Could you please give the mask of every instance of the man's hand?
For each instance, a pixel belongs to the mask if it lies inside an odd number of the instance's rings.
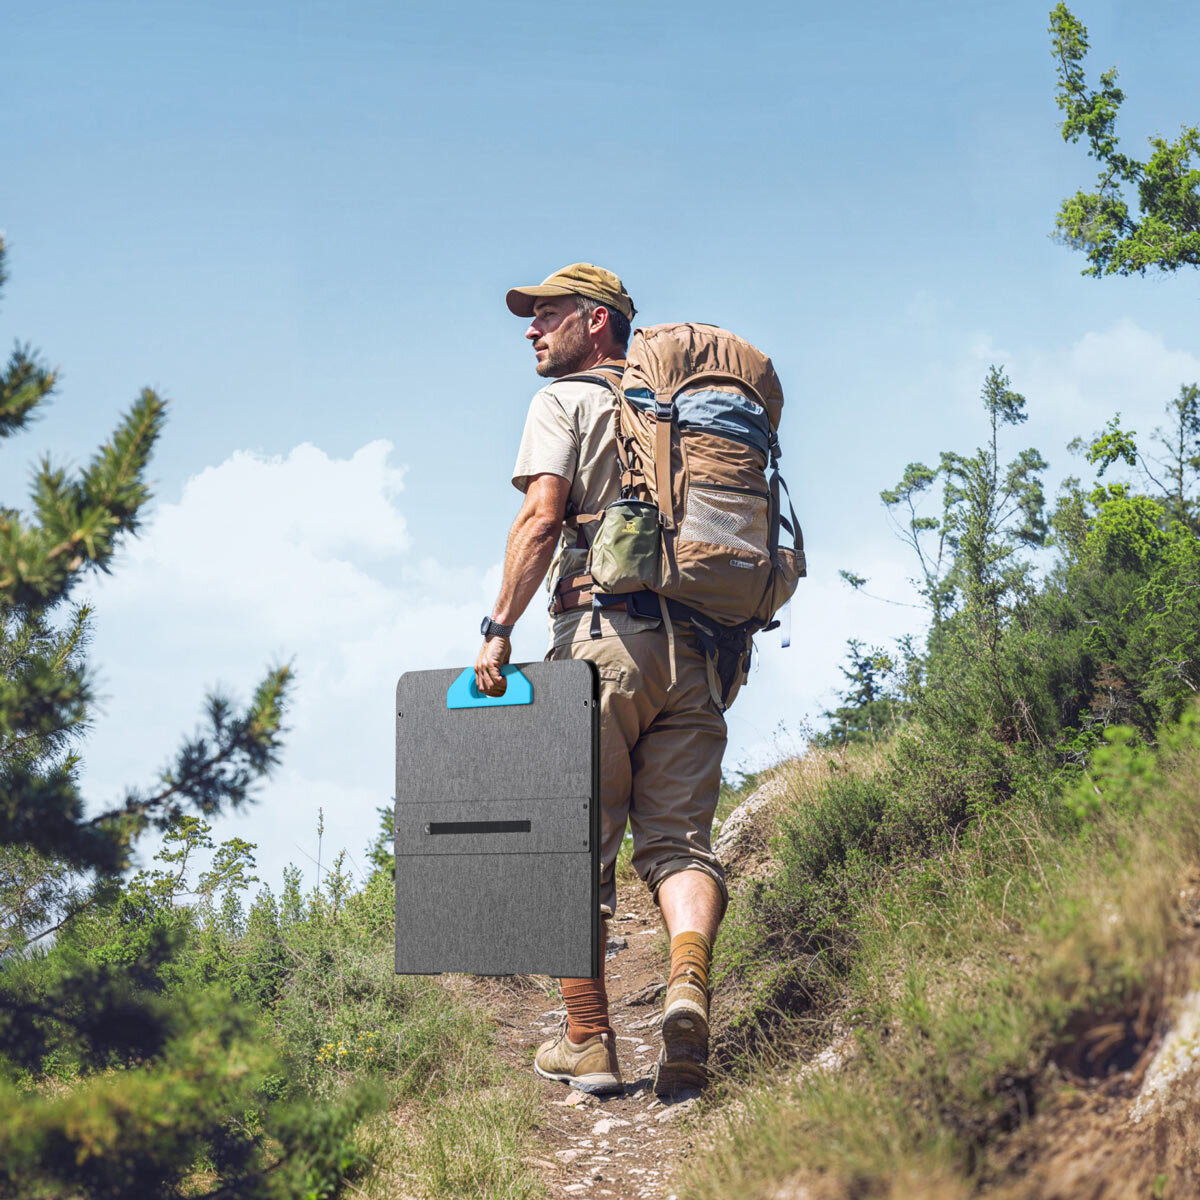
[[[501,672],[501,667],[509,662],[511,654],[511,640],[506,637],[494,636],[485,640],[478,654],[475,666],[475,680],[477,688],[486,695],[497,697],[503,695],[508,684]]]

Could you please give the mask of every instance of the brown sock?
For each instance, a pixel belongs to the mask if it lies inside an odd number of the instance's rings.
[[[613,1035],[609,1014],[604,974],[604,956],[602,952],[599,977],[593,978],[564,978],[560,980],[560,989],[567,1012],[567,1030],[569,1039],[577,1045],[596,1034],[605,1033]]]
[[[709,970],[711,961],[711,945],[704,935],[695,931],[686,931],[673,936],[670,945],[670,964],[669,985],[687,970],[692,974],[707,994]]]

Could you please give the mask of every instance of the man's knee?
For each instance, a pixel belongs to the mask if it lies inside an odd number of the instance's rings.
[[[716,920],[722,920],[728,905],[728,893],[723,869],[714,856],[711,860],[689,857],[676,858],[656,865],[642,877],[650,889],[656,905],[663,907],[663,887],[685,904],[712,909]]]

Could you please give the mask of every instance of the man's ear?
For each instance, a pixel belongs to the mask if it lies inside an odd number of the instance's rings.
[[[598,306],[589,312],[588,331],[589,335],[596,336],[610,330],[610,314],[606,307]]]

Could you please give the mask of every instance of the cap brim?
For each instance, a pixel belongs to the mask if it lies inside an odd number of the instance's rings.
[[[537,285],[510,289],[506,295],[506,304],[510,312],[521,317],[532,317],[534,313],[534,303],[536,299],[557,296],[563,296],[575,294],[571,289],[558,286]]]

